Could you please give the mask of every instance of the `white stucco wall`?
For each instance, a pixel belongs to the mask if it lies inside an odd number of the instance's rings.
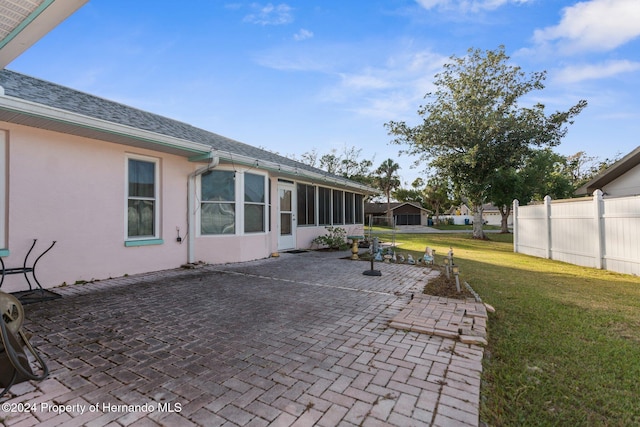
[[[188,261],[188,239],[194,239],[194,260],[213,264],[244,261],[265,258],[278,250],[277,177],[255,170],[251,173],[264,173],[271,182],[271,224],[264,233],[212,236],[188,235],[187,210],[188,175],[204,165],[190,162],[183,157],[0,122],[0,130],[6,130],[7,206],[0,206],[7,213],[6,232],[8,256],[2,258],[7,268],[20,267],[34,238],[39,240],[30,258],[29,265],[55,240],[56,246],[39,261],[36,272],[40,283],[47,288],[83,281],[89,281],[179,267]],[[159,159],[159,236],[163,243],[143,246],[126,247],[126,180],[127,156],[131,154]],[[296,248],[309,248],[314,237],[327,233],[324,227],[297,227],[296,232]],[[8,292],[27,289],[26,281],[21,275],[6,276],[1,290]],[[363,225],[341,225],[350,234],[363,234]],[[199,198],[194,196],[194,209],[199,209]],[[178,229],[183,242],[177,242]]]
[[[55,239],[56,245],[37,265],[37,274],[42,286],[50,287],[82,280],[92,280],[178,267],[186,261],[186,244],[176,243],[176,227],[180,227],[182,235],[186,232],[186,177],[195,167],[183,158],[108,143],[14,125],[0,124],[9,131],[9,183],[8,248],[11,254],[4,259],[7,268],[21,266],[24,256],[35,237],[39,241],[30,258],[31,262]],[[126,152],[160,158],[160,210],[160,237],[164,239],[164,244],[138,247],[125,247],[125,182]],[[6,277],[3,291],[24,287],[24,278],[16,275]]]

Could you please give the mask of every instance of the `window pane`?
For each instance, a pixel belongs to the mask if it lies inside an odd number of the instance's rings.
[[[315,225],[315,186],[303,184],[297,184],[297,199],[298,225]]]
[[[289,190],[280,190],[280,210],[283,211],[288,211],[288,212],[292,211],[292,192]]]
[[[152,162],[143,161],[141,160],[129,159],[128,163],[129,197],[147,197],[151,198],[155,197],[155,164]]]
[[[201,175],[201,196],[203,201],[235,201],[235,172],[231,171],[211,171]]]
[[[302,184],[297,184],[297,205],[298,225],[307,225],[306,211],[307,207],[307,202],[306,185]]]
[[[128,236],[131,237],[154,236],[154,220],[155,216],[154,211],[154,201],[144,200],[128,200]]]
[[[365,223],[364,222],[363,201],[363,195],[359,194],[355,194],[355,217],[356,223],[361,224]]]
[[[246,173],[245,176],[245,202],[264,203],[265,201],[264,180],[264,176]]]
[[[245,204],[245,212],[244,216],[245,224],[245,232],[260,232],[264,231],[264,214],[265,210],[264,205]]]
[[[343,205],[343,191],[333,190],[333,224],[343,224],[343,216],[344,212]]]
[[[280,234],[284,236],[285,235],[291,235],[292,233],[292,217],[290,213],[281,213],[280,216],[281,216],[280,221],[281,219],[281,230]]]
[[[331,190],[323,187],[318,187],[319,197],[319,216],[318,221],[319,225],[330,225],[331,194]]]
[[[307,224],[311,225],[315,225],[315,187],[311,186],[307,186]]]
[[[231,203],[201,203],[201,234],[235,234],[235,205]]]
[[[349,192],[345,192],[345,223],[348,224],[353,224],[354,222],[354,194]]]

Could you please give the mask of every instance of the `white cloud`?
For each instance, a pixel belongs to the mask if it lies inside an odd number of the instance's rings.
[[[533,0],[415,0],[419,5],[425,9],[429,10],[435,8],[455,10],[463,12],[473,12],[473,13],[485,10],[494,10],[504,5],[511,3],[520,4],[530,2]]]
[[[555,79],[562,83],[574,83],[582,81],[606,78],[614,76],[623,73],[632,72],[640,70],[640,62],[636,62],[625,60],[618,60],[614,61],[609,61],[601,64],[589,65],[582,65],[570,66],[563,69],[555,75]]]
[[[294,35],[294,40],[299,41],[301,41],[312,38],[314,36],[313,32],[310,31],[305,29],[301,29],[295,34]]]
[[[564,9],[562,19],[558,25],[534,31],[534,41],[540,45],[556,41],[562,49],[569,52],[582,51],[608,51],[626,43],[640,35],[640,0],[591,0],[577,3]]]
[[[247,22],[262,25],[281,25],[293,22],[292,8],[286,4],[280,4],[275,6],[270,3],[263,5],[256,3],[252,3],[250,6],[253,12],[245,16],[244,21]]]
[[[359,69],[337,73],[339,80],[335,85],[325,88],[322,97],[322,101],[342,104],[347,109],[362,115],[388,120],[393,119],[401,120],[408,116],[414,116],[425,94],[433,89],[433,76],[449,58],[427,51],[415,51],[392,56],[381,66],[376,67],[370,66]]]

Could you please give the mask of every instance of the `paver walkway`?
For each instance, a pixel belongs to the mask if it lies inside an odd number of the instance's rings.
[[[192,270],[173,270],[59,288],[62,299],[26,306],[26,329],[33,334],[32,342],[47,360],[51,373],[46,381],[21,383],[11,390],[17,395],[5,401],[0,416],[6,426],[231,426],[235,425],[258,426],[478,426],[480,376],[483,347],[451,338],[391,328],[389,322],[408,307],[413,293],[416,301],[430,270],[408,265],[375,264],[383,272],[381,277],[361,275],[369,264],[337,258],[343,254],[310,252],[246,263],[206,266]]]

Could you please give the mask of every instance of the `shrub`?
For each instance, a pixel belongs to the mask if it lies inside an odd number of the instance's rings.
[[[346,241],[346,237],[347,233],[345,229],[340,227],[326,226],[328,233],[324,235],[316,237],[312,242],[315,244],[328,247],[328,248],[336,250],[341,250],[345,249],[349,246]]]

